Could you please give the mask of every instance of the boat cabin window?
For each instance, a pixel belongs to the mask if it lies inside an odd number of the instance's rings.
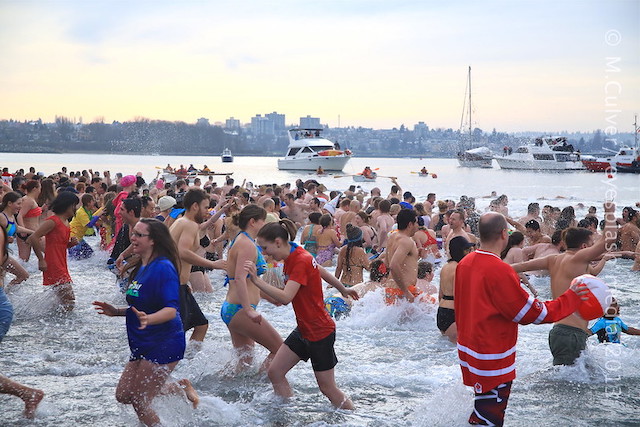
[[[326,150],[332,150],[335,148],[332,146],[326,145],[328,146],[316,146],[312,147],[313,150],[317,152],[320,152]]]
[[[528,153],[528,148],[526,147],[518,147],[518,150],[517,148],[516,153]]]
[[[534,159],[537,160],[549,160],[553,161],[554,159],[553,155],[551,154],[533,154]]]
[[[290,148],[288,154],[287,152],[287,156],[293,156],[297,154],[300,150],[299,146],[298,148]]]
[[[302,153],[313,153],[313,149],[312,151],[310,147],[304,147],[302,151]]]

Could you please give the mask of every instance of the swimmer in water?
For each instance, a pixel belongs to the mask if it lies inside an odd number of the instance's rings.
[[[329,398],[334,407],[341,409],[354,409],[353,403],[335,384],[334,369],[338,361],[334,349],[336,325],[327,312],[323,300],[322,280],[326,281],[340,291],[344,297],[359,299],[358,292],[345,287],[330,273],[320,266],[310,254],[292,241],[296,234],[295,226],[288,220],[281,220],[277,223],[270,223],[261,228],[257,237],[258,243],[266,254],[279,261],[284,261],[285,286],[282,290],[268,284],[257,276],[255,262],[249,260],[245,264],[245,270],[250,276],[250,280],[263,292],[282,304],[292,303],[296,317],[297,325],[279,349],[268,370],[268,374],[276,394],[283,397],[291,397],[293,393],[285,376],[301,359],[306,361],[310,359],[318,385],[322,393]]]
[[[196,409],[200,398],[188,379],[182,379],[176,383],[166,382],[179,361],[183,359],[186,346],[185,335],[178,311],[180,305],[179,298],[179,280],[178,271],[180,261],[177,248],[166,226],[156,219],[143,218],[133,227],[132,240],[133,252],[139,257],[129,265],[132,270],[126,296],[129,308],[117,308],[106,302],[93,301],[97,313],[109,316],[126,316],[127,333],[131,352],[130,360],[126,365],[116,389],[116,399],[121,403],[132,405],[140,421],[147,426],[160,426],[160,419],[152,407],[152,401],[159,394],[184,394]]]

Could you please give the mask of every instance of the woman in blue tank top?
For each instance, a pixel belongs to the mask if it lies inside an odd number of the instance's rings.
[[[177,249],[166,226],[158,220],[143,218],[134,226],[131,239],[134,254],[139,256],[138,261],[132,263],[131,281],[125,294],[129,308],[117,308],[105,302],[93,302],[99,314],[110,316],[126,316],[127,332],[131,355],[116,389],[116,398],[119,402],[133,405],[140,421],[146,425],[158,425],[161,421],[151,406],[154,397],[160,393],[184,393],[196,408],[199,398],[188,379],[182,379],[175,383],[167,383],[167,379],[179,361],[183,358],[186,344],[185,336],[179,314],[179,279],[177,269],[179,265]]]

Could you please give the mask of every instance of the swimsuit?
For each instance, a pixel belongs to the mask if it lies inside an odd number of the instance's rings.
[[[26,215],[24,215],[24,218],[39,217],[42,213],[42,208],[38,206],[28,211]]]
[[[322,265],[328,261],[331,261],[333,257],[336,246],[335,244],[331,243],[331,244],[327,246],[322,250],[317,252],[316,259],[317,263]]]
[[[236,304],[230,303],[225,300],[222,305],[221,310],[221,318],[225,324],[229,325],[231,321],[235,314],[243,308],[241,304]],[[257,304],[250,304],[255,309],[257,308]]]
[[[439,307],[437,313],[437,326],[440,331],[444,333],[455,321],[455,310],[448,308]]]
[[[228,250],[230,250],[234,244],[237,238],[241,234],[243,234],[249,238],[254,244],[256,248],[257,252],[256,261],[255,259],[255,264],[257,268],[257,275],[259,276],[265,273],[267,268],[267,264],[265,260],[260,247],[256,245],[254,239],[250,236],[244,231],[240,231],[233,240],[228,247]],[[231,281],[236,279],[227,275],[224,284],[225,288]],[[247,275],[247,278],[251,276]]]
[[[9,221],[9,219],[7,215],[3,212],[2,213],[5,217],[7,220],[6,232],[8,237],[12,237],[16,234],[17,230],[17,225],[16,227],[15,221]]]

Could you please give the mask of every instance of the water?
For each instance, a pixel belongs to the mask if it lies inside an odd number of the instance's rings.
[[[267,378],[257,373],[257,365],[267,353],[258,347],[255,368],[247,374],[230,379],[221,377],[232,357],[230,338],[218,312],[225,295],[220,272],[211,272],[215,293],[196,295],[211,325],[202,351],[194,359],[181,361],[173,376],[191,378],[202,399],[200,409],[193,412],[182,398],[162,397],[155,402],[166,425],[324,425],[382,426],[395,425],[440,426],[464,425],[472,407],[471,391],[462,385],[455,347],[440,336],[435,324],[435,307],[424,305],[385,306],[381,293],[371,293],[354,305],[351,316],[338,322],[336,349],[340,362],[336,369],[337,383],[357,404],[355,412],[335,411],[319,392],[309,364],[301,363],[288,374],[296,396],[286,405],[274,398]],[[34,258],[26,266],[32,277],[9,294],[16,312],[14,323],[1,345],[0,372],[25,384],[43,389],[47,394],[33,423],[21,419],[22,404],[17,398],[0,395],[0,420],[2,425],[138,425],[133,409],[116,403],[113,392],[129,354],[123,318],[99,317],[91,307],[91,301],[101,300],[124,306],[112,274],[104,268],[106,254],[100,253],[86,261],[69,261],[77,300],[76,310],[66,317],[54,314]],[[546,338],[551,325],[520,327],[516,375],[507,412],[507,426],[550,425],[639,425],[640,337],[623,335],[625,346],[599,345],[593,336],[584,355],[571,367],[552,367]],[[527,203],[542,196],[551,199],[561,195],[571,200],[551,200],[550,204],[561,207],[580,202],[600,205],[609,182],[616,187],[618,207],[640,200],[638,176],[618,176],[608,181],[605,176],[586,173],[557,174],[459,169],[452,160],[354,159],[346,169],[355,172],[365,166],[380,167],[379,175],[398,175],[400,184],[421,200],[430,191],[439,197],[484,196],[493,190],[510,195],[510,210],[514,216],[524,215]],[[154,166],[180,163],[204,164],[223,170],[219,158],[79,155],[29,155],[30,164],[21,163],[22,154],[3,154],[0,163],[11,168],[34,166],[50,174],[62,165],[81,170],[93,163],[105,169],[127,173],[142,171],[147,179],[156,173]],[[639,272],[630,272],[631,260],[610,261],[600,275],[612,288],[622,307],[621,316],[629,326],[639,327],[640,318]],[[247,178],[255,182],[291,182],[302,174],[276,171],[274,158],[238,158],[231,166],[237,181]],[[291,307],[276,307],[264,302],[258,308],[284,337],[296,326]],[[330,189],[342,189],[353,183],[350,178],[320,178]],[[542,298],[550,298],[548,278],[532,279]],[[425,166],[438,174],[438,179],[420,178],[407,172]],[[380,178],[376,184],[387,192],[390,185]],[[488,205],[488,198],[477,201],[481,209]],[[95,247],[95,237],[88,240]]]

